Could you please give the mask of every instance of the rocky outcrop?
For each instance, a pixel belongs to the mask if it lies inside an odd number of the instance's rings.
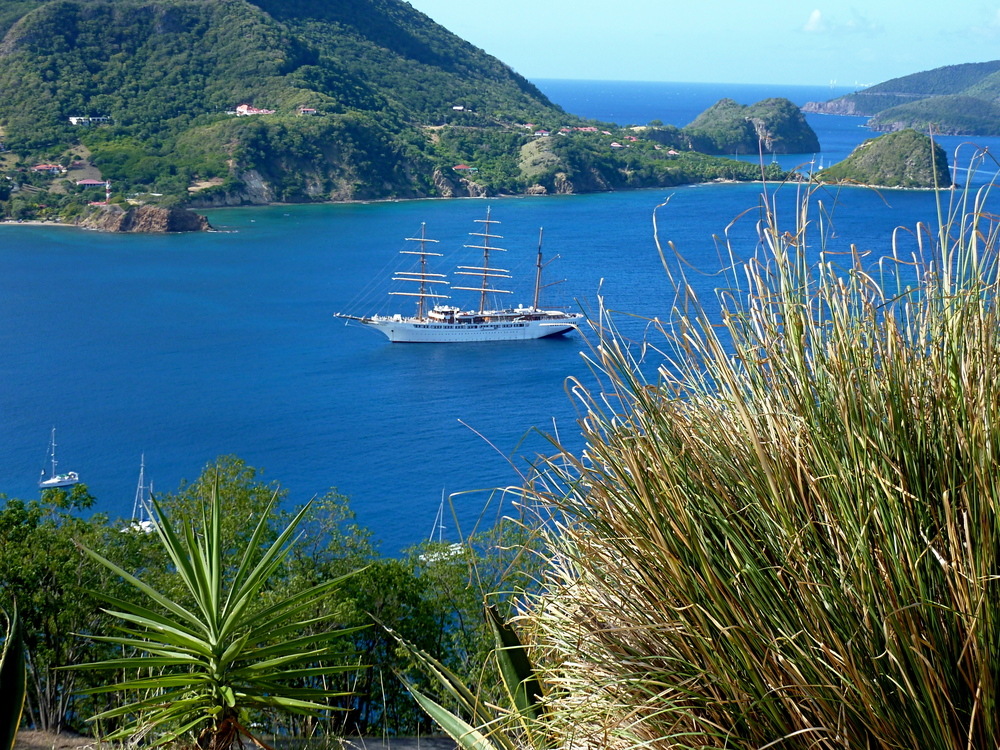
[[[723,99],[702,113],[689,125],[681,130],[689,148],[704,153],[719,155],[742,154],[757,154],[761,151],[778,154],[801,154],[814,153],[820,150],[818,138],[800,110],[786,98],[768,98],[749,106],[742,105],[731,99]]]
[[[554,177],[554,190],[556,194],[566,195],[575,193],[575,188],[565,172],[558,172]]]
[[[802,111],[806,113],[859,116],[857,115],[866,116],[868,112],[860,111],[857,100],[853,98],[843,97],[824,102],[808,102],[802,106]]]
[[[164,233],[206,231],[212,229],[206,217],[184,208],[166,208],[149,205],[130,207],[126,208],[113,204],[106,206],[101,206],[78,221],[79,226],[100,231],[130,233]]]
[[[444,176],[440,169],[435,169],[432,176],[432,180],[437,193],[441,197],[450,198],[455,196],[455,187],[453,182]]]

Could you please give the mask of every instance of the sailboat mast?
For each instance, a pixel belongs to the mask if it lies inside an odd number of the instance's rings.
[[[426,239],[426,223],[421,221],[421,231],[419,240],[420,246],[420,273],[421,279],[419,289],[419,293],[417,309],[417,315],[418,319],[423,319],[425,312],[425,297],[427,293],[427,256],[425,251]]]
[[[55,434],[55,427],[53,427],[51,433],[51,443],[50,447],[51,455],[51,476],[54,477],[56,476],[56,469],[57,463],[55,449],[56,449]]]
[[[140,513],[144,512],[145,504],[145,492],[144,467],[144,451],[141,455],[140,471],[137,488],[133,506],[132,517],[132,521],[140,520]]]
[[[488,206],[486,220],[475,220],[484,222],[483,243],[482,247],[483,251],[482,271],[483,269],[482,284],[482,290],[480,295],[479,312],[486,310],[487,284],[488,284],[487,277],[489,266],[490,242],[491,237],[490,226],[492,222],[490,216],[490,209]]]
[[[505,248],[491,246],[491,240],[503,239],[501,235],[491,234],[491,225],[501,223],[492,219],[489,206],[485,219],[474,221],[485,225],[483,232],[471,232],[470,236],[482,237],[482,245],[465,245],[466,248],[482,250],[482,267],[458,266],[459,270],[455,271],[455,275],[472,276],[479,278],[481,284],[477,287],[463,287],[453,286],[452,289],[480,292],[479,313],[486,311],[487,297],[488,293],[496,293],[511,294],[510,290],[498,289],[490,286],[491,281],[498,278],[511,279],[509,269],[490,267],[490,251],[506,252]]]
[[[418,286],[416,292],[398,291],[392,291],[389,295],[399,295],[417,297],[416,320],[422,320],[426,317],[426,299],[447,299],[447,295],[435,292],[434,284],[449,286],[445,274],[431,273],[428,269],[428,257],[441,257],[440,253],[432,252],[427,249],[427,243],[437,243],[438,240],[426,238],[426,224],[421,222],[420,237],[409,237],[405,238],[407,242],[415,242],[419,244],[419,250],[401,250],[400,255],[419,255],[419,269],[415,271],[397,271],[393,277],[393,281],[412,283],[416,282]]]
[[[534,292],[532,307],[535,311],[539,309],[539,303],[542,274],[542,250],[543,228],[539,228],[539,234]]]

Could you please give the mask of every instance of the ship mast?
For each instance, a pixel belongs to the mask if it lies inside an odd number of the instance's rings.
[[[484,232],[471,232],[469,236],[482,237],[481,245],[463,245],[467,248],[481,250],[483,259],[482,266],[458,266],[459,270],[455,271],[455,275],[471,276],[480,278],[480,285],[476,287],[466,287],[452,286],[453,289],[480,292],[479,313],[485,311],[487,295],[491,293],[511,294],[510,290],[499,289],[491,286],[493,279],[511,279],[509,269],[495,268],[490,266],[490,252],[495,251],[506,252],[505,248],[495,247],[490,244],[492,240],[502,239],[502,236],[491,232],[491,225],[501,223],[490,218],[490,209],[488,206],[486,219],[474,221],[484,224]]]
[[[543,228],[539,228],[539,234],[534,291],[532,310],[538,310],[541,285],[542,271],[543,266],[542,261],[542,250]]]
[[[425,299],[447,299],[448,295],[438,294],[433,291],[435,284],[449,285],[445,274],[428,272],[428,257],[442,257],[441,253],[427,251],[426,243],[437,243],[438,240],[427,238],[426,234],[425,223],[421,223],[420,237],[414,238],[405,238],[407,242],[414,242],[419,243],[419,250],[401,250],[399,254],[419,256],[419,271],[399,271],[392,277],[393,281],[415,282],[419,285],[417,292],[391,291],[390,295],[409,296],[417,296],[417,319],[425,319]]]
[[[542,285],[542,272],[544,267],[560,257],[556,255],[547,262],[543,264],[542,246],[543,232],[543,228],[540,228],[539,233],[534,293],[532,308],[534,310],[539,310],[540,294],[541,289],[561,283],[565,282],[565,279]]]

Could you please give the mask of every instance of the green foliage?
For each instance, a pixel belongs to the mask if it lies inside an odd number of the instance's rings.
[[[394,674],[405,673],[425,688],[428,680],[414,670],[411,659],[383,629],[370,627],[374,616],[471,682],[482,682],[495,693],[501,682],[497,673],[482,674],[493,640],[481,616],[484,592],[508,585],[525,591],[537,577],[535,558],[526,553],[537,542],[526,528],[505,522],[456,546],[426,542],[397,559],[377,557],[370,531],[356,524],[345,497],[332,491],[300,509],[291,508],[287,493],[237,457],[223,456],[208,464],[199,477],[157,498],[162,513],[177,528],[203,528],[206,500],[216,490],[225,501],[217,539],[224,559],[238,560],[248,554],[264,556],[300,511],[297,543],[290,546],[257,598],[254,611],[273,606],[354,571],[339,587],[312,601],[303,635],[320,637],[336,624],[336,664],[371,665],[365,670],[330,671],[297,681],[295,689],[323,687],[333,713],[321,721],[308,715],[247,707],[243,722],[261,723],[276,735],[330,737],[343,733],[410,735],[430,732],[433,727]],[[144,603],[132,584],[79,550],[76,541],[111,561],[166,598],[195,613],[198,603],[155,533],[144,533],[129,521],[112,522],[102,515],[82,518],[95,502],[85,486],[45,491],[40,501],[8,500],[0,512],[0,605],[11,610],[17,601],[29,667],[26,722],[37,729],[87,731],[83,717],[104,713],[99,729],[107,734],[125,732],[134,715],[106,715],[135,699],[111,674],[93,664],[135,654],[115,643],[73,636],[111,633],[117,621],[104,611],[98,591],[120,602]],[[146,606],[164,616],[170,613],[147,601]],[[182,725],[173,722],[164,731],[174,731]],[[262,519],[262,528],[246,519]]]
[[[993,136],[1000,134],[1000,107],[992,100],[987,100],[966,95],[942,95],[896,106],[880,111],[868,123],[873,130],[896,130],[899,123],[905,123],[908,128],[935,135],[960,134],[974,132],[978,135]]]
[[[277,200],[308,200],[426,193],[427,183],[414,178],[433,150],[419,135],[419,124],[445,122],[459,102],[466,106],[465,120],[476,127],[560,112],[534,86],[493,58],[451,34],[399,0],[339,3],[201,2],[194,0],[62,0],[46,3],[15,3],[0,20],[23,13],[6,37],[0,75],[0,116],[10,149],[32,156],[82,140],[94,151],[94,164],[125,190],[152,190],[184,197],[192,179],[227,174],[239,180],[247,169],[263,169]],[[236,125],[232,110],[242,102],[277,111],[261,133],[244,121]],[[75,127],[67,121],[71,115],[110,116],[111,124]],[[300,105],[317,109],[317,116],[297,117]],[[419,144],[417,154],[401,144]]]
[[[947,157],[942,147],[926,135],[909,129],[867,140],[856,148],[848,158],[821,172],[817,177],[824,181],[849,181],[861,184],[885,187],[950,187],[951,180]]]
[[[100,594],[110,614],[120,620],[119,636],[93,636],[97,641],[121,647],[127,655],[81,668],[119,670],[127,676],[116,684],[90,689],[91,693],[125,691],[133,696],[128,703],[96,714],[94,721],[131,717],[125,725],[109,735],[109,739],[127,739],[158,731],[154,746],[169,743],[199,728],[198,745],[215,750],[224,750],[250,734],[243,724],[246,708],[269,708],[318,715],[329,710],[328,700],[340,696],[314,679],[355,668],[338,661],[341,632],[336,627],[335,613],[315,613],[316,604],[341,582],[340,578],[327,580],[286,595],[262,598],[269,579],[282,565],[295,529],[308,510],[306,505],[271,542],[271,515],[278,497],[274,494],[236,549],[224,526],[224,502],[218,481],[204,500],[200,521],[171,519],[153,499],[155,535],[180,581],[181,597],[165,594],[95,551],[85,548],[85,553],[126,581],[140,597],[121,598]]]
[[[26,672],[22,628],[16,609],[8,616],[4,613],[8,624],[2,652],[0,656],[0,750],[13,750],[17,733],[20,723],[26,696]]]
[[[23,629],[23,639],[28,665],[26,716],[31,725],[41,730],[84,729],[77,722],[81,712],[97,709],[101,702],[75,697],[76,689],[94,684],[92,674],[63,671],[61,667],[110,655],[108,649],[73,638],[72,633],[88,633],[106,626],[109,621],[89,591],[121,592],[117,580],[99,566],[90,563],[73,542],[103,547],[107,555],[128,564],[136,564],[145,557],[140,544],[107,525],[107,519],[98,515],[86,521],[78,516],[94,502],[84,485],[75,485],[71,493],[63,489],[46,490],[39,501],[7,499],[0,513],[0,606],[10,612],[16,607]]]

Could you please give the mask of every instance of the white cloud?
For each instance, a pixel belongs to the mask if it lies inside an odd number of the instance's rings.
[[[818,9],[814,9],[811,13],[803,28],[804,31],[808,33],[819,33],[824,31],[825,27],[821,11]]]
[[[808,19],[803,27],[803,31],[807,33],[846,35],[860,33],[880,33],[884,30],[878,23],[874,22],[854,9],[850,10],[850,18],[836,17],[827,18],[820,9],[815,9],[810,14]]]

